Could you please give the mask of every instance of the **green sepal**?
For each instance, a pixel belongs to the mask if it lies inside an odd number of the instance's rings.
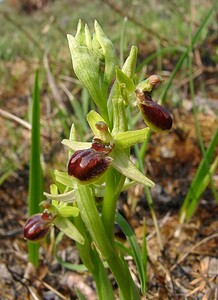
[[[64,139],[60,142],[64,145],[75,151],[80,150],[87,149],[91,147],[91,143],[89,142],[84,142],[72,141],[68,139]]]
[[[55,169],[53,173],[56,181],[62,184],[66,187],[74,188],[73,187],[73,181],[72,176],[71,178],[67,172],[65,172],[56,170]]]
[[[89,49],[92,49],[92,40],[91,33],[90,32],[87,24],[85,24],[85,38],[86,44]]]
[[[83,237],[78,230],[74,225],[68,218],[64,218],[58,215],[53,221],[53,224],[66,235],[70,238],[81,244],[84,244],[84,239]]]
[[[136,167],[128,157],[125,153],[124,151],[120,151],[116,146],[112,151],[111,156],[113,159],[112,163],[111,164],[114,168],[122,174],[131,179],[138,182],[143,184],[149,187],[154,187],[154,182],[149,179],[139,171]]]
[[[101,45],[97,39],[96,34],[97,33],[93,33],[92,44],[92,46],[93,50],[101,61],[104,61],[104,57],[103,48],[102,50]]]
[[[135,90],[135,86],[132,79],[131,79],[122,71],[117,67],[116,70],[116,78],[118,83],[122,85],[125,85],[125,88],[129,91],[127,92],[133,93]]]
[[[74,190],[73,190],[71,191],[70,191],[66,193],[56,195],[47,193],[45,192],[43,193],[45,197],[46,196],[49,199],[63,202],[72,203],[76,201],[76,199]]]
[[[60,215],[60,216],[65,218],[72,217],[77,217],[79,214],[79,209],[77,207],[69,206],[65,206],[58,209],[58,215]]]
[[[133,146],[134,144],[141,143],[146,140],[147,140],[150,130],[149,128],[145,128],[140,130],[121,132],[123,133],[118,133],[115,137],[115,144],[117,148],[122,149]]]

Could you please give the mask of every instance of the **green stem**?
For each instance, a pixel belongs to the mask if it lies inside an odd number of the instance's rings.
[[[108,171],[106,184],[106,188],[102,209],[102,222],[103,222],[106,233],[111,244],[114,244],[114,222],[117,203],[117,200],[125,180],[125,177],[112,168],[111,167]]]
[[[103,202],[102,213],[102,221],[104,225],[107,234],[110,242],[114,247],[114,223],[117,200],[122,189],[126,177],[123,176],[113,168],[110,168],[108,171],[106,181],[106,189],[104,198]],[[127,123],[125,109],[125,103],[124,99],[120,95],[120,89],[117,83],[114,88],[114,94],[112,98],[113,118],[113,133],[114,135],[121,132],[125,132],[127,128]],[[126,152],[130,151],[127,148]]]
[[[33,95],[32,108],[32,122],[31,141],[30,168],[29,183],[28,202],[29,216],[34,215],[40,211],[39,203],[43,200],[43,192],[42,194],[43,186],[43,179],[41,166],[40,159],[41,148],[40,143],[40,93],[38,79],[38,70],[35,74],[35,79]],[[29,261],[35,266],[33,267],[38,267],[39,261],[39,243],[33,243],[29,241],[28,244],[28,251]]]
[[[91,243],[91,238],[87,231],[86,230],[83,222],[80,215],[76,218],[75,217],[74,224],[80,229],[80,233],[84,236],[85,242],[83,245],[78,243],[76,245],[81,259],[84,264],[87,268],[92,274],[96,283],[96,287],[99,300],[105,300],[103,299],[113,300],[114,298],[113,294],[113,290],[110,282],[105,268],[95,249],[92,248]]]
[[[79,207],[81,217],[87,228],[97,249],[106,260],[110,269],[111,270],[123,296],[123,299],[128,299],[135,300],[140,299],[139,294],[132,279],[128,269],[122,262],[118,256],[115,250],[108,239],[102,222],[100,218],[95,204],[95,200],[90,188],[85,185],[80,185],[75,182],[74,187],[77,198],[78,207]],[[131,294],[135,296],[130,298]]]

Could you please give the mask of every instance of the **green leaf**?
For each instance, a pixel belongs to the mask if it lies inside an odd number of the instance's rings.
[[[111,164],[114,168],[127,177],[133,180],[143,184],[149,187],[154,187],[154,182],[149,179],[139,171],[124,152],[125,151],[120,151],[119,149],[115,147],[112,152],[110,156],[114,159],[113,160]]]
[[[84,239],[83,237],[78,230],[70,220],[66,218],[64,218],[58,215],[54,220],[53,222],[56,227],[60,230],[66,235],[70,238],[81,244],[84,244]]]
[[[126,236],[129,243],[131,247],[133,258],[136,264],[136,268],[137,267],[140,279],[142,293],[144,294],[146,289],[146,271],[145,266],[143,262],[141,251],[139,246],[135,235],[131,228],[124,218],[117,212],[115,216],[115,220],[119,226]]]
[[[122,149],[133,146],[134,144],[143,142],[148,139],[149,133],[149,128],[143,128],[145,129],[131,131],[121,132],[123,133],[118,133],[115,137],[115,144],[117,148]]]

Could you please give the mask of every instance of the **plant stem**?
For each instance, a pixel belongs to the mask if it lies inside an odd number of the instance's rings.
[[[114,244],[114,223],[117,201],[125,179],[126,178],[112,168],[111,167],[108,171],[106,184],[106,188],[102,209],[102,220],[108,238],[111,244]]]
[[[32,110],[32,119],[31,142],[30,166],[29,185],[28,199],[29,211],[30,216],[39,212],[40,211],[39,204],[42,200],[43,196],[42,192],[43,188],[42,189],[43,182],[42,173],[40,159],[40,152],[41,154],[40,145],[40,92],[38,82],[38,70],[35,74],[35,79],[33,95]],[[35,266],[33,267],[37,267],[39,262],[39,243],[33,243],[29,241],[28,244],[28,251],[29,261]]]
[[[94,242],[96,247],[101,254],[107,262],[109,267],[112,272],[117,283],[124,298],[122,299],[128,299],[135,300],[140,299],[139,294],[132,279],[128,269],[125,266],[120,259],[113,246],[108,239],[102,222],[100,218],[95,204],[95,200],[90,188],[85,185],[80,185],[75,182],[74,187],[77,198],[78,207],[79,207],[81,217],[87,228]],[[131,293],[135,298],[130,298]]]

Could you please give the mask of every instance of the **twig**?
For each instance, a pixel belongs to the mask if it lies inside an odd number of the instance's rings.
[[[0,109],[0,116],[2,116],[2,117],[10,120],[21,125],[25,128],[29,130],[33,129],[32,128],[31,124],[28,122],[20,118],[15,115],[8,112],[2,109]],[[41,137],[42,136],[47,139],[50,138],[46,135],[41,133]]]
[[[68,298],[64,296],[60,293],[47,283],[46,282],[42,280],[43,281],[40,281],[44,286],[55,293],[60,299],[67,300]]]
[[[218,233],[216,233],[210,236],[205,238],[195,245],[187,252],[181,255],[177,261],[170,269],[171,273],[178,265],[179,264],[186,259],[189,254],[191,253],[198,247],[204,243],[205,243],[214,238],[217,238],[218,237]]]
[[[5,118],[9,119],[19,124],[21,124],[21,125],[29,130],[31,130],[32,127],[31,124],[16,116],[15,115],[8,112],[2,109],[0,109],[0,116],[4,117]]]
[[[57,105],[62,111],[66,111],[66,109],[62,100],[62,98],[56,83],[50,69],[48,59],[48,55],[47,51],[45,51],[43,59],[44,66],[45,68],[48,81],[49,85],[51,89],[52,94],[55,100]]]

